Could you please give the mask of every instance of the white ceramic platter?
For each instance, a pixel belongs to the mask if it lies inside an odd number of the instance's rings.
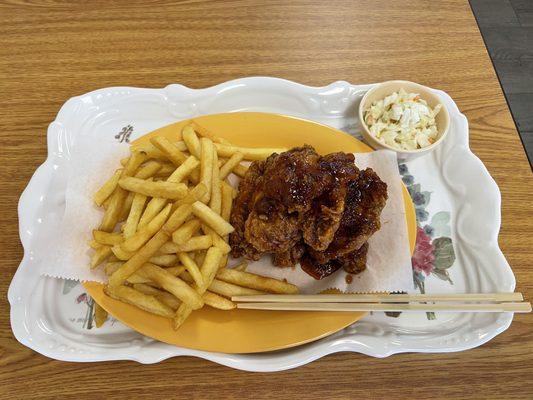
[[[357,107],[362,95],[373,85],[354,85],[340,81],[319,89],[276,78],[255,77],[231,81],[209,88],[197,90],[174,84],[162,89],[110,88],[98,90],[67,101],[48,130],[48,158],[37,170],[20,198],[19,207],[20,235],[24,250],[24,257],[10,286],[8,295],[11,306],[11,325],[16,338],[23,344],[51,358],[72,361],[134,360],[144,363],[153,363],[173,356],[188,355],[200,357],[235,368],[252,371],[275,371],[297,367],[331,353],[342,351],[360,352],[377,358],[403,352],[446,352],[459,351],[479,346],[505,330],[512,322],[512,313],[494,313],[462,314],[440,313],[435,316],[422,314],[402,314],[398,318],[376,313],[333,335],[312,343],[283,351],[246,355],[230,355],[197,351],[171,346],[142,336],[113,320],[101,329],[92,329],[92,301],[77,282],[39,276],[39,253],[51,238],[64,210],[64,195],[71,150],[79,135],[91,135],[95,140],[106,135],[117,136],[117,140],[129,134],[132,140],[157,128],[176,121],[205,114],[241,111],[256,111],[285,114],[319,122],[358,135]],[[498,246],[497,238],[500,226],[500,192],[481,161],[468,148],[468,123],[451,98],[443,91],[436,91],[451,114],[451,129],[444,143],[435,152],[400,166],[400,171],[416,205],[419,228],[417,247],[414,258],[414,279],[417,290],[429,292],[507,292],[515,289],[514,276]]]

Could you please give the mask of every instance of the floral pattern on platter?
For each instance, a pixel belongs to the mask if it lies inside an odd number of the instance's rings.
[[[113,137],[116,139],[121,143],[126,142],[124,143],[129,143],[130,141],[130,137],[133,132],[134,127],[130,125],[126,125],[128,126],[123,127],[121,131],[116,135]]]
[[[448,270],[452,267],[455,261],[455,253],[453,247],[451,236],[450,221],[450,211],[439,211],[430,217],[427,207],[431,199],[431,192],[427,191],[423,191],[420,184],[415,183],[414,176],[410,174],[406,164],[399,164],[399,170],[403,181],[412,199],[415,209],[417,221],[417,235],[415,249],[412,257],[413,275],[415,286],[421,293],[425,293],[425,280],[430,276],[434,276],[441,280],[446,281],[453,285],[453,281],[450,277]],[[435,314],[431,312],[427,314],[428,319],[435,319]]]
[[[69,320],[73,323],[81,323],[83,329],[92,329],[94,325],[94,301],[86,292],[82,292],[74,297],[75,304],[81,304],[86,305],[85,314],[83,317],[77,318],[70,318]],[[80,285],[80,282],[73,280],[67,279],[63,279],[63,285],[62,294],[67,295],[71,294],[72,290]],[[76,294],[76,291],[73,293]]]
[[[69,301],[73,301],[76,305],[84,305],[85,307],[82,313],[78,313],[75,315],[68,316],[68,320],[73,324],[81,324],[82,329],[90,330],[96,327],[94,319],[94,308],[95,304],[93,299],[86,293],[79,281],[63,279],[62,295],[70,297]],[[118,321],[110,315],[106,324],[113,326]]]

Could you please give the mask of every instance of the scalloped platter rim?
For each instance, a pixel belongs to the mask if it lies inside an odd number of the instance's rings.
[[[357,107],[362,96],[373,85],[353,85],[342,80],[323,87],[312,87],[277,78],[251,77],[227,82],[204,89],[194,89],[175,84],[159,89],[115,87],[98,90],[67,100],[47,130],[48,158],[35,172],[19,201],[19,233],[24,249],[24,257],[10,285],[8,296],[11,307],[11,327],[18,341],[40,353],[57,360],[80,361],[134,360],[143,363],[153,363],[178,355],[196,356],[235,368],[251,371],[279,371],[303,365],[328,354],[343,351],[357,352],[376,357],[384,357],[403,352],[445,352],[460,351],[480,346],[509,327],[513,313],[438,314],[434,320],[419,314],[403,314],[396,319],[376,312],[341,331],[312,343],[281,351],[256,354],[227,354],[206,352],[176,347],[147,338],[114,321],[103,329],[92,329],[90,314],[92,303],[80,284],[41,276],[32,271],[40,267],[35,245],[61,215],[64,199],[65,181],[63,172],[68,166],[70,151],[77,135],[117,134],[129,126],[134,138],[175,121],[207,114],[241,111],[257,111],[283,114],[311,120],[343,130],[356,136],[359,129]],[[451,124],[450,133],[443,144],[431,154],[401,165],[400,170],[417,206],[421,244],[431,251],[436,262],[429,264],[415,262],[415,284],[427,292],[469,292],[514,291],[515,278],[497,243],[500,224],[500,191],[482,162],[468,149],[468,121],[444,91],[434,90],[450,112]]]

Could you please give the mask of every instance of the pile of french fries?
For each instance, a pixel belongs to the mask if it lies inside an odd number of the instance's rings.
[[[122,165],[94,195],[94,202],[105,209],[100,226],[93,231],[91,268],[103,268],[109,280],[104,290],[108,296],[133,305],[148,312],[173,319],[173,329],[178,329],[192,312],[206,305],[223,310],[231,310],[237,306],[230,300],[232,296],[268,293],[297,293],[297,287],[289,283],[248,273],[244,263],[235,268],[226,268],[230,249],[227,237],[234,229],[229,222],[233,200],[237,192],[226,181],[231,173],[243,177],[247,168],[241,160],[262,160],[275,152],[281,152],[287,149],[247,148],[237,147],[218,137],[193,121],[176,134],[176,143],[162,136],[151,137],[149,144],[134,145],[128,158],[121,160]],[[107,313],[97,304],[95,310],[96,325],[101,326],[107,318]]]

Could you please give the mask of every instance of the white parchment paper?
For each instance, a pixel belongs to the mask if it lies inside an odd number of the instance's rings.
[[[401,183],[395,153],[388,151],[377,151],[372,153],[356,154],[356,163],[359,168],[372,167],[388,186],[388,200],[381,217],[382,228],[370,238],[366,271],[354,276],[351,284],[346,283],[346,273],[341,270],[322,280],[316,281],[299,268],[280,269],[272,266],[269,255],[249,265],[248,271],[262,275],[285,279],[299,286],[302,293],[316,293],[329,288],[336,288],[343,291],[380,291],[413,290],[412,273]],[[103,211],[95,206],[92,199],[94,193],[110,176],[115,169],[119,167],[119,160],[128,154],[129,146],[118,143],[114,140],[96,142],[88,138],[80,137],[72,153],[65,197],[65,212],[63,218],[57,224],[57,241],[49,248],[39,250],[41,273],[48,276],[86,281],[106,282],[106,277],[100,268],[90,271],[89,264],[92,251],[87,244],[92,238],[91,232],[101,221]],[[234,259],[229,265],[237,263]]]

